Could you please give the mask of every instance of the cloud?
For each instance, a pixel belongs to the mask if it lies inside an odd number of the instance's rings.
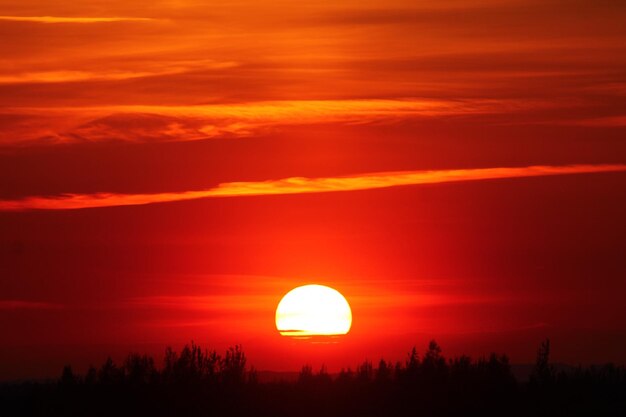
[[[171,60],[167,62],[153,62],[149,63],[141,62],[135,64],[135,69],[113,68],[106,70],[83,70],[63,69],[43,71],[28,71],[0,74],[0,84],[50,83],[67,83],[93,81],[119,81],[150,77],[182,74],[194,71],[203,71],[226,70],[238,66],[238,62],[228,61],[219,61],[207,59],[195,60],[197,61],[181,60]]]
[[[511,178],[626,171],[626,163],[617,165],[585,165],[506,167],[469,169],[385,172],[336,177],[312,178],[298,177],[252,182],[233,182],[223,183],[211,189],[168,193],[142,194],[99,193],[91,194],[65,194],[53,196],[35,196],[17,200],[0,200],[0,211],[49,210],[61,210],[119,206],[140,205],[209,198],[281,195],[365,190],[413,185]]]
[[[130,72],[120,71],[104,73],[105,72],[71,71],[60,70],[58,71],[28,72],[8,75],[0,75],[0,84],[40,83],[58,83],[82,81],[105,80],[123,80],[127,79],[138,78],[155,75],[161,75],[148,72]]]
[[[35,23],[53,24],[56,23],[100,23],[123,22],[132,22],[153,21],[156,19],[140,17],[70,17],[48,16],[0,16],[0,21],[28,22]]]
[[[476,115],[514,113],[526,109],[544,109],[555,105],[549,101],[529,100],[462,99],[456,100],[407,98],[403,99],[292,100],[260,101],[226,104],[155,106],[151,105],[125,105],[94,107],[22,108],[4,109],[6,116],[28,118],[28,122],[22,121],[17,125],[0,132],[0,143],[57,143],[115,141],[145,142],[160,141],[185,141],[221,137],[240,137],[249,136],[273,127],[325,123],[339,123],[362,124],[384,121],[399,121],[412,118],[460,117]]]
[[[421,99],[408,98],[404,99],[357,99],[335,100],[295,100],[263,101],[234,104],[222,104],[187,106],[116,106],[115,109],[127,112],[149,113],[178,116],[227,118],[276,121],[293,120],[296,124],[305,121],[330,121],[371,116],[385,116],[389,117],[411,115],[440,116],[447,115],[478,114],[516,110],[530,106],[534,108],[540,103],[535,102],[531,103],[507,100],[474,99],[466,100],[461,99],[455,100]]]
[[[108,142],[112,141],[145,142],[190,141],[219,137],[223,138],[248,136],[257,130],[253,124],[229,119],[197,117],[171,116],[148,113],[117,113],[112,115],[90,121],[57,136],[57,142]]]

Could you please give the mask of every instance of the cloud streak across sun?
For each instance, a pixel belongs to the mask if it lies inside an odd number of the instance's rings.
[[[273,180],[250,182],[229,182],[220,184],[216,187],[204,190],[147,194],[98,193],[88,194],[66,194],[51,196],[35,196],[17,200],[0,200],[0,211],[49,210],[59,210],[140,205],[200,199],[205,198],[260,196],[353,191],[379,189],[400,186],[513,178],[626,171],[626,164],[609,165],[532,166],[420,171],[406,171],[371,173],[348,176],[316,178],[295,177]]]

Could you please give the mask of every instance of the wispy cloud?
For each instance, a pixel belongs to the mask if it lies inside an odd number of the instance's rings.
[[[93,107],[25,108],[5,109],[6,114],[15,117],[26,116],[29,121],[24,132],[34,134],[29,137],[20,137],[18,126],[0,134],[0,143],[38,143],[37,134],[45,137],[45,143],[60,143],[114,141],[144,142],[163,141],[186,141],[220,137],[246,137],[274,127],[324,123],[361,124],[400,121],[412,118],[461,117],[476,115],[513,113],[530,108],[549,108],[555,104],[548,101],[478,99],[423,99],[408,98],[404,99],[292,100],[263,101],[223,104],[163,106],[147,105],[124,105]]]
[[[5,211],[78,209],[102,207],[140,205],[207,198],[277,195],[334,192],[364,190],[413,185],[496,179],[624,171],[626,171],[626,164],[613,165],[533,166],[421,171],[406,171],[371,173],[348,176],[316,178],[296,177],[254,182],[233,182],[223,183],[211,189],[168,193],[142,194],[99,193],[89,194],[67,194],[52,196],[39,196],[16,200],[0,200],[0,210]]]
[[[130,69],[116,68],[92,70],[76,70],[62,69],[43,71],[25,71],[0,74],[0,84],[48,83],[67,83],[83,81],[118,81],[138,78],[182,74],[187,72],[198,71],[226,70],[237,66],[238,62],[228,61],[219,61],[207,59],[201,59],[196,61],[174,60],[164,63],[142,63],[140,68]]]
[[[156,19],[141,17],[71,17],[49,16],[0,16],[0,21],[26,22],[51,24],[56,23],[99,23],[139,21],[152,21]]]
[[[154,114],[172,116],[276,121],[281,120],[290,120],[296,123],[316,121],[332,121],[358,117],[379,116],[400,117],[408,115],[440,116],[453,115],[496,113],[516,111],[524,109],[550,106],[555,103],[543,101],[484,99],[425,99],[407,98],[405,99],[356,99],[334,100],[291,100],[259,101],[243,103],[178,106],[137,105],[101,107],[83,107],[82,111],[104,114],[123,113]],[[64,112],[81,109],[64,108],[59,110]]]
[[[70,71],[58,71],[28,72],[8,75],[0,75],[0,84],[42,83],[57,83],[83,81],[106,80],[120,80],[144,77],[154,75],[161,75],[148,72],[106,72]]]

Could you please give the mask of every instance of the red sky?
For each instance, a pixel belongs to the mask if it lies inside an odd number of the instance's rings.
[[[620,1],[345,1],[339,2],[223,1],[211,6],[199,1],[75,1],[63,4],[40,0],[0,1],[0,303],[0,379],[57,375],[65,362],[81,367],[136,350],[156,354],[191,340],[219,350],[240,342],[256,369],[293,370],[308,362],[335,370],[367,358],[400,360],[415,343],[422,348],[435,337],[448,354],[483,355],[493,350],[508,353],[514,362],[531,362],[541,338],[552,338],[555,360],[573,363],[626,362],[626,193],[626,6]],[[297,285],[321,283],[342,291],[353,308],[353,330],[337,344],[315,345],[280,337],[274,326],[274,310],[282,295]]]

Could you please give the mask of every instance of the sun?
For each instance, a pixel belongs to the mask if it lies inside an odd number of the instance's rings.
[[[349,332],[352,322],[352,314],[350,306],[344,296],[336,290],[327,286],[312,284],[298,287],[291,290],[282,298],[277,307],[275,320],[277,329],[282,336],[309,336],[322,335],[326,336],[335,335],[344,335]]]

